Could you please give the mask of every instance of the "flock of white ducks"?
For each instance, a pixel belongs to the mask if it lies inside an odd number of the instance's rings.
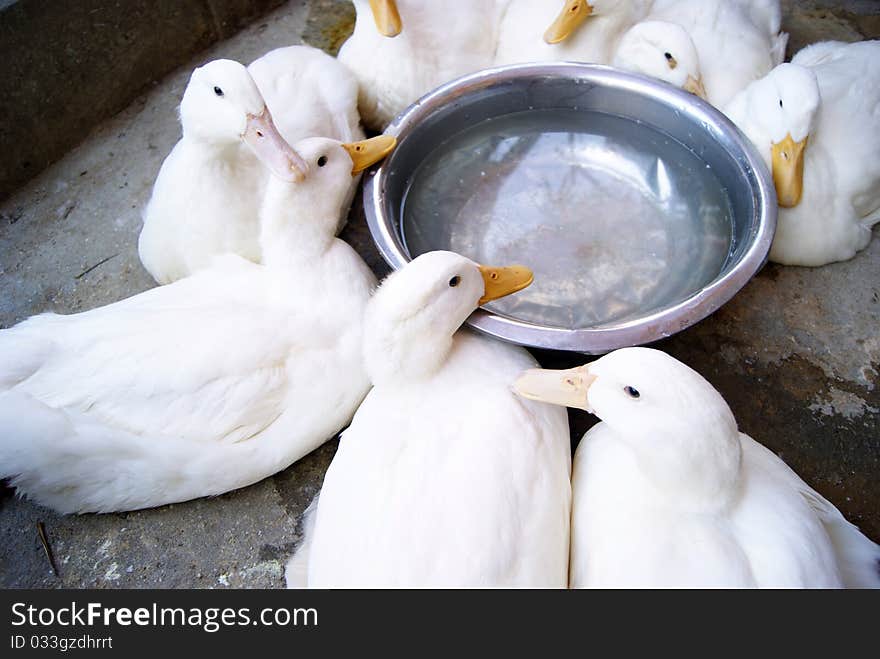
[[[374,276],[350,246],[338,239],[359,174],[394,148],[393,136],[365,139],[358,122],[379,130],[417,97],[452,78],[495,64],[563,59],[614,64],[665,80],[722,106],[768,160],[783,208],[773,259],[815,265],[851,257],[870,240],[870,226],[880,218],[880,60],[877,42],[816,44],[784,65],[779,3],[772,0],[620,1],[483,0],[473,3],[414,0],[355,0],[357,27],[337,59],[301,45],[272,51],[248,66],[220,59],[195,70],[181,101],[182,138],[162,166],[145,213],[138,249],[144,266],[162,286],[100,309],[68,316],[42,314],[0,333],[0,470],[22,494],[64,513],[130,510],[214,495],[253,483],[288,466],[347,426],[319,497],[307,513],[306,538],[288,566],[289,586],[880,586],[879,549],[771,453],[741,432],[719,393],[691,369],[655,349],[623,349],[570,372],[540,371],[528,352],[459,329],[475,307],[528,286],[532,274],[525,266],[487,267],[446,251],[423,254],[376,289]],[[603,419],[579,444],[572,470],[567,418],[562,406],[583,408]]]
[[[226,492],[253,483],[286,467],[344,428],[370,387],[361,349],[364,309],[376,279],[351,246],[334,237],[351,176],[384,155],[394,141],[382,136],[351,145],[324,138],[309,138],[296,144],[303,180],[293,182],[271,177],[258,216],[261,265],[234,254],[218,255],[194,274],[104,307],[73,315],[41,314],[0,333],[0,426],[5,430],[0,447],[0,466],[22,493],[62,512],[102,512],[143,508]]]
[[[850,258],[869,243],[872,227],[880,218],[880,41],[816,44],[795,55],[792,63],[812,70],[821,92],[809,141],[790,154],[777,140],[797,131],[799,119],[794,113],[801,98],[810,103],[811,89],[792,91],[791,111],[780,117],[772,105],[782,100],[773,88],[778,69],[783,63],[788,36],[781,31],[780,0],[481,0],[464,6],[454,1],[396,0],[356,0],[357,20],[354,33],[339,54],[360,81],[360,110],[366,126],[378,130],[427,91],[455,77],[495,65],[564,60],[606,64],[652,76],[699,95],[728,114],[768,160],[777,181],[788,181],[780,191],[780,226],[770,259],[784,264],[815,266]],[[741,94],[751,93],[749,113],[741,113]],[[760,128],[767,121],[777,124],[771,138]],[[792,188],[808,188],[808,199],[792,196]],[[775,147],[782,155],[771,161],[768,154]]]

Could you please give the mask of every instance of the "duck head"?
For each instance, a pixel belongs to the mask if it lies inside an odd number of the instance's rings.
[[[375,384],[395,377],[412,378],[426,377],[440,367],[452,345],[453,335],[478,306],[527,287],[534,280],[531,270],[524,266],[493,267],[478,264],[453,252],[436,251],[422,254],[386,279],[368,304],[365,320],[365,358],[368,370]]]
[[[283,139],[275,126],[264,100],[246,67],[236,61],[220,59],[211,62],[194,70],[186,89],[180,107],[180,115],[185,137],[222,147],[243,142],[249,146],[260,160],[277,176],[289,181],[299,180],[304,176],[306,168],[302,159]]]
[[[303,163],[303,175],[297,182],[290,182],[286,179],[273,177],[267,187],[261,212],[261,241],[264,263],[294,259],[301,255],[311,255],[329,244],[336,235],[340,221],[348,209],[343,207],[349,199],[349,191],[354,177],[386,156],[396,146],[396,137],[380,135],[363,141],[344,143],[326,138],[308,138],[297,143],[296,150]]]
[[[692,93],[706,100],[706,93],[702,81],[697,51],[690,36],[685,29],[676,24],[662,21],[645,21],[635,25],[624,34],[620,41],[612,64],[616,67],[640,73],[663,80]]]
[[[523,372],[514,384],[514,389],[519,395],[534,400],[586,410],[598,416],[613,432],[616,437],[631,447],[644,471],[664,490],[681,494],[685,490],[696,497],[703,496],[712,501],[722,500],[738,477],[741,451],[735,418],[721,395],[700,375],[682,363],[658,350],[637,347],[618,350],[584,366],[561,371],[534,369]]]
[[[815,119],[820,103],[820,92],[815,74],[810,69],[785,62],[774,69],[764,77],[752,83],[731,100],[726,111],[761,152],[772,173],[779,205],[784,208],[796,207],[802,198],[805,157],[809,137],[815,126]]]

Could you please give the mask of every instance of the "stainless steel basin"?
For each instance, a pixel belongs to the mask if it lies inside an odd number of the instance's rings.
[[[399,137],[397,149],[365,179],[364,201],[369,228],[383,257],[395,270],[422,251],[448,248],[480,261],[520,262],[533,268],[537,278],[531,288],[475,312],[467,322],[477,330],[522,345],[599,354],[621,347],[653,342],[694,324],[728,301],[763,266],[776,224],[776,198],[770,174],[750,143],[722,113],[692,95],[655,80],[601,66],[566,63],[519,65],[487,70],[451,82],[425,96],[399,116],[386,131]]]

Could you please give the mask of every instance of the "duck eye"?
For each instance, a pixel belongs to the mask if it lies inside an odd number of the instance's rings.
[[[454,287],[458,286],[461,280],[460,276],[456,275],[449,280],[449,285],[450,287]]]
[[[318,158],[317,163],[318,166],[321,167],[325,166],[328,160],[328,158],[327,157],[322,155]]]
[[[640,394],[638,390],[630,386],[625,386],[624,390],[631,398],[636,399],[640,398]]]
[[[664,56],[667,60],[672,60],[673,58],[673,57],[670,52],[666,52],[665,51]]]
[[[781,108],[783,107],[783,103],[782,99],[779,99],[779,107]]]
[[[214,93],[219,97],[225,96],[223,91],[220,87],[216,86],[213,89]]]

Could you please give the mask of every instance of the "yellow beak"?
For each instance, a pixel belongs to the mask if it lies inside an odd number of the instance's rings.
[[[382,159],[396,147],[396,138],[388,135],[380,135],[369,139],[351,143],[345,143],[341,145],[348,153],[353,163],[352,172],[353,176]]]
[[[484,281],[484,294],[480,299],[478,304],[482,305],[488,302],[519,291],[527,287],[533,282],[534,276],[532,271],[528,268],[520,265],[501,267],[484,266],[482,264],[479,268]]]
[[[588,391],[590,387],[597,378],[589,372],[588,365],[566,370],[555,370],[533,369],[522,372],[515,382],[513,388],[516,393],[526,398],[556,405],[592,411],[588,401]]]
[[[772,145],[771,152],[772,172],[774,183],[776,188],[779,206],[786,208],[797,206],[801,199],[803,188],[804,159],[808,136],[796,143],[789,132],[782,141]]]
[[[402,23],[395,0],[370,0],[370,5],[374,20],[378,30],[384,37],[396,37],[402,30]]]
[[[694,77],[689,75],[686,80],[685,84],[683,85],[683,89],[691,93],[696,95],[702,99],[707,100],[705,88],[700,77]]]
[[[563,9],[554,21],[546,31],[544,37],[545,42],[549,44],[555,44],[563,41],[570,36],[593,11],[592,5],[586,0],[567,0]]]

